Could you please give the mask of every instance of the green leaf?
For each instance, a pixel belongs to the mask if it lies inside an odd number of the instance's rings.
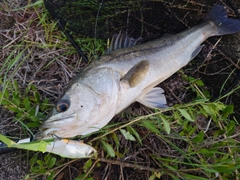
[[[213,155],[214,153],[218,153],[218,151],[217,150],[207,149],[203,148],[199,150],[198,153],[205,154],[205,155],[208,154]]]
[[[37,162],[41,169],[43,166],[43,161],[41,160],[37,160]]]
[[[120,129],[120,131],[123,135],[125,138],[125,139],[129,140],[134,141],[136,140],[132,134],[130,134],[130,132],[123,129]]]
[[[203,99],[202,98],[194,100],[194,102],[199,102],[204,103],[209,100],[207,99]]]
[[[40,126],[40,122],[31,122],[33,123],[28,123],[25,125],[29,128],[36,128]]]
[[[208,178],[205,178],[193,175],[185,173],[184,175],[186,179],[199,180],[208,180]]]
[[[173,113],[174,117],[174,119],[176,119],[179,124],[182,124],[182,118],[179,113],[178,111],[173,111],[174,115]]]
[[[15,145],[16,143],[5,136],[4,137],[1,133],[0,136],[0,141],[1,141],[7,145],[8,147],[12,147],[14,143]]]
[[[236,124],[232,121],[230,121],[228,125],[226,126],[228,127],[225,127],[227,132],[227,136],[229,136],[235,133]]]
[[[212,113],[212,111],[210,107],[206,105],[202,104],[201,105],[206,112],[207,114],[211,115]]]
[[[19,108],[11,106],[5,106],[6,108],[7,109],[15,113],[22,113],[22,112]]]
[[[12,95],[13,95],[12,102],[17,106],[19,106],[20,102],[20,96],[18,92],[13,92]]]
[[[206,117],[208,117],[208,115],[205,110],[201,107],[199,105],[199,110],[201,115],[202,114]]]
[[[225,105],[220,102],[216,102],[218,103],[214,103],[215,107],[217,107],[218,110],[223,110],[227,107]]]
[[[215,169],[217,172],[230,174],[234,172],[233,171],[238,169],[239,167],[240,169],[240,165],[238,163],[237,165],[233,163],[231,163],[224,165],[225,164],[221,165],[218,165],[212,168]]]
[[[160,115],[162,122],[163,120],[164,127],[167,133],[170,134],[171,128],[170,129],[170,124],[166,118],[165,119],[164,115]]]
[[[155,133],[160,133],[160,132],[156,127],[156,125],[152,123],[152,121],[147,120],[143,120],[142,123],[143,125],[142,126],[146,127],[146,128]]]
[[[152,174],[149,178],[148,180],[155,180],[156,177],[155,174]]]
[[[51,157],[50,153],[49,155],[48,153],[45,157],[44,155],[44,161],[46,162],[50,161]]]
[[[30,109],[31,108],[31,104],[29,98],[27,97],[26,96],[23,100],[23,102],[25,109]]]
[[[180,180],[178,177],[173,174],[169,173],[169,176],[173,178],[173,180]]]
[[[199,143],[203,142],[205,134],[203,133],[205,132],[200,132],[193,140],[193,142]]]
[[[88,169],[92,166],[92,159],[90,159],[86,162],[85,163],[83,168],[85,173],[89,170]]]
[[[47,179],[45,180],[52,180],[56,177],[55,172],[50,171],[50,172],[47,173]]]
[[[9,99],[9,93],[6,89],[4,92],[4,97],[7,99]]]
[[[29,117],[33,122],[39,122],[39,119],[35,116],[34,115]],[[34,111],[35,111],[35,110],[34,109]]]
[[[30,159],[30,165],[31,167],[35,165],[37,161],[38,157],[36,154]]]
[[[51,157],[48,163],[48,167],[49,169],[53,167],[56,163],[56,159],[57,160],[55,157]]]
[[[11,62],[8,63],[8,65],[7,69],[10,70],[15,64],[16,66],[16,64],[20,59],[21,58],[23,53],[25,50],[24,50],[19,53],[18,54],[15,58],[13,58]]]
[[[104,149],[108,154],[110,157],[115,157],[115,153],[111,145],[104,141],[101,141],[102,144]]]
[[[45,152],[46,150],[47,145],[54,140],[47,140],[35,141],[27,143],[22,143],[18,144],[11,140],[5,136],[4,137],[1,133],[0,135],[0,141],[1,141],[7,145],[8,147],[12,147],[15,148],[28,150],[37,151]]]
[[[135,129],[130,126],[127,126],[127,130],[135,136],[138,140],[141,145],[142,145],[142,141],[138,133]]]
[[[222,113],[224,118],[226,118],[231,114],[234,112],[234,106],[232,105],[228,105],[224,108],[226,109],[223,109]]]
[[[178,110],[184,118],[185,118],[190,121],[195,121],[195,120],[191,118],[190,114],[188,113],[186,109],[178,109]]]
[[[14,80],[13,83],[14,91],[19,92],[19,88],[17,80]]]
[[[0,102],[0,105],[9,105],[10,104],[9,101],[8,101],[4,99]],[[6,106],[6,108],[7,108],[7,107]]]
[[[40,94],[36,91],[35,90],[34,95],[35,101],[39,103],[40,101]]]
[[[195,134],[197,127],[196,126],[192,126],[190,123],[188,126],[188,135],[191,136],[194,134]]]
[[[113,132],[112,137],[116,145],[116,149],[118,150],[119,148],[120,142],[118,137],[115,132],[114,134]]]
[[[204,86],[204,84],[202,80],[198,79],[195,80],[196,85],[202,87],[200,86]]]

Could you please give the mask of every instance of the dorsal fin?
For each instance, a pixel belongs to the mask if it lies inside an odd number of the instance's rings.
[[[124,48],[130,47],[136,45],[139,41],[140,43],[141,38],[136,38],[138,39],[132,38],[131,38],[126,34],[128,33],[122,33],[120,32],[119,34],[115,33],[114,34],[111,40],[109,48],[108,47],[107,53],[108,53],[114,50]]]

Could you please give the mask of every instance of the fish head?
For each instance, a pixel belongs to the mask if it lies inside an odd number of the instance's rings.
[[[119,83],[120,75],[109,68],[98,68],[85,76],[85,77],[72,84],[70,88],[66,92],[64,96],[57,102],[53,110],[51,115],[43,123],[40,128],[40,132],[36,137],[36,139],[43,139],[55,137],[68,138],[73,137],[79,135],[85,135],[97,131],[101,128],[105,126],[113,117],[116,113],[118,104],[119,87]]]
[[[83,132],[82,127],[87,124],[89,120],[93,119],[93,116],[99,113],[99,104],[101,103],[101,99],[98,94],[97,94],[89,88],[79,83],[74,83],[61,99],[56,103],[52,112],[49,116],[43,123],[40,128],[40,132],[37,139],[41,139],[50,137],[55,136],[63,138],[69,137],[73,137],[77,135],[87,134]]]

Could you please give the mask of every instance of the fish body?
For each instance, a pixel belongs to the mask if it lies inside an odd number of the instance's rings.
[[[66,92],[56,105],[51,115],[42,125],[40,129],[41,133],[40,138],[48,138],[54,135],[65,138],[69,137],[73,137],[77,135],[84,135],[98,130],[105,126],[116,114],[120,112],[134,102],[137,101],[151,108],[162,108],[166,107],[166,101],[161,88],[155,86],[165,80],[184,66],[199,53],[202,47],[202,43],[209,37],[235,33],[240,31],[240,21],[228,18],[223,6],[219,5],[215,5],[210,12],[203,23],[178,34],[164,37],[150,42],[121,49],[114,50],[107,54],[102,56],[98,61],[93,63],[80,73],[77,79]],[[124,43],[130,39],[123,41],[117,39],[116,44]]]

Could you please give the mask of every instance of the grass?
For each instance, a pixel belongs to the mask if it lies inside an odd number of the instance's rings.
[[[177,102],[171,101],[175,106],[162,110],[154,110],[135,104],[115,117],[112,122],[98,132],[81,137],[85,142],[94,146],[98,151],[98,156],[90,159],[80,159],[73,160],[61,158],[51,154],[31,153],[29,159],[29,172],[26,172],[24,179],[96,179],[100,178],[123,179],[196,179],[204,180],[211,179],[239,179],[240,161],[239,151],[240,145],[239,121],[234,116],[234,107],[218,101],[210,102],[211,94],[209,90],[200,79],[192,77],[187,73],[188,69],[180,72],[164,83],[169,100],[176,96]],[[38,123],[45,118],[52,106],[62,94],[67,85],[74,76],[86,66],[63,34],[57,27],[55,22],[49,18],[49,14],[43,7],[43,2],[39,0],[32,4],[25,4],[25,8],[11,7],[4,3],[1,12],[1,16],[13,17],[15,24],[7,29],[1,31],[0,37],[4,43],[0,55],[0,73],[1,91],[0,95],[2,108],[1,114],[7,111],[13,112],[7,117],[2,115],[5,119],[1,122],[8,131],[17,124],[20,128],[10,132],[13,137],[26,137],[37,132]],[[86,37],[75,39],[92,62],[105,51],[106,42]],[[239,86],[227,94],[227,98],[238,91]],[[179,10],[184,10],[186,6],[179,6]],[[0,129],[2,134],[6,129]],[[178,88],[180,81],[182,86]]]

